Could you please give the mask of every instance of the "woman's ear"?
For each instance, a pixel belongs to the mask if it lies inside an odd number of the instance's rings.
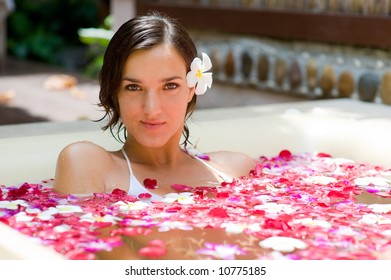
[[[191,87],[190,89],[189,87],[188,103],[192,100],[195,93],[195,87]]]

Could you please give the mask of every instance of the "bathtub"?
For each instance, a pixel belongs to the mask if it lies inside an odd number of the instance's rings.
[[[212,109],[196,111],[189,122],[191,141],[197,144],[198,149],[204,152],[219,150],[227,150],[244,152],[255,158],[262,155],[269,156],[277,155],[281,150],[288,149],[293,153],[324,152],[336,157],[348,158],[357,161],[391,167],[391,110],[389,106],[375,103],[367,103],[352,99],[336,99],[332,100],[319,100],[258,106]],[[0,184],[6,185],[19,184],[23,182],[35,182],[53,177],[57,155],[64,146],[74,141],[85,140],[92,141],[109,149],[118,149],[122,146],[113,139],[110,133],[101,131],[97,123],[86,121],[79,121],[70,123],[43,123],[12,125],[0,127]],[[63,258],[62,256],[32,242],[17,232],[0,223],[0,236],[14,236],[15,240],[0,238],[0,259],[28,259]]]

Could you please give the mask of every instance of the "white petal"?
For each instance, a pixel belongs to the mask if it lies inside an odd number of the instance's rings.
[[[33,220],[34,217],[32,216],[26,215],[26,213],[24,212],[20,212],[15,215],[14,216],[16,220],[16,221],[21,222],[28,222],[32,220]]]
[[[304,182],[305,181],[308,183],[318,184],[323,185],[327,185],[331,183],[333,183],[337,181],[334,177],[322,176],[312,176],[310,177],[304,178]]]
[[[191,192],[183,192],[179,194],[181,195],[180,196],[192,197],[193,195],[193,193]]]
[[[354,181],[354,182],[356,185],[365,186],[372,184],[376,186],[384,187],[388,187],[390,186],[388,181],[386,178],[378,177],[364,177],[360,178],[356,178]]]
[[[179,194],[177,193],[169,193],[164,196],[166,198],[171,198],[178,199],[179,198]]]
[[[259,242],[259,244],[261,247],[269,249],[270,248],[276,251],[285,252],[291,252],[295,250],[295,248],[301,249],[305,249],[309,246],[304,242],[298,239],[287,237],[273,236],[275,237],[270,237],[266,239]]]
[[[179,196],[177,193],[170,193],[166,195],[165,195],[162,201],[166,203],[171,203],[177,200]]]
[[[210,88],[211,88],[213,80],[212,75],[212,73],[203,73],[203,78],[202,78],[207,85],[209,89]]]
[[[184,199],[178,199],[178,203],[185,205],[188,205],[193,204],[196,202],[192,199],[190,198],[186,198]]]
[[[72,227],[68,225],[64,224],[62,225],[60,225],[53,228],[54,231],[57,232],[62,233],[70,230],[71,228],[72,230]]]
[[[197,58],[194,58],[190,66],[191,71],[195,73],[200,69],[202,68],[202,62],[200,58],[196,57]]]
[[[198,79],[195,74],[195,72],[191,71],[189,72],[188,73],[186,77],[187,83],[190,88],[195,86],[197,84],[198,80]]]
[[[243,232],[245,228],[245,226],[244,225],[234,224],[227,224],[225,228],[225,231],[228,233],[235,234],[239,234]]]
[[[277,243],[279,244],[274,244],[272,248],[272,249],[276,251],[283,252],[287,253],[292,252],[296,249],[295,248],[292,244],[288,243]]]
[[[208,55],[206,53],[202,53],[203,70],[203,71],[207,71],[212,68],[212,64],[210,59]]]
[[[197,85],[196,87],[195,94],[198,95],[202,95],[206,92],[207,88],[207,84],[202,80],[200,80]]]

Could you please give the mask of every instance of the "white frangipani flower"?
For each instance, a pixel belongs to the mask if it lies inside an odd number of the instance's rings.
[[[219,259],[234,259],[234,255],[240,254],[240,252],[238,252],[238,248],[234,246],[224,245],[219,245],[221,246],[216,246],[215,250],[215,254],[214,256]]]
[[[286,204],[280,204],[273,202],[269,202],[267,203],[266,203],[254,206],[254,209],[259,210],[263,210],[271,214],[277,214],[282,213],[291,214],[295,212],[295,208],[294,210],[290,205]]]
[[[234,260],[236,255],[242,255],[247,253],[236,245],[226,244],[216,244],[207,242],[205,243],[206,247],[198,250],[197,251],[198,254],[202,254],[212,256],[218,259],[230,260]]]
[[[44,211],[39,210],[41,209],[33,208],[29,208],[24,211],[26,212],[20,212],[15,215],[16,220],[20,222],[29,222],[33,220],[35,218],[42,220],[47,221],[53,218],[53,215],[59,213],[59,212],[60,211],[55,208],[52,207]]]
[[[159,226],[158,232],[164,232],[168,231],[172,229],[188,230],[192,230],[193,228],[193,227],[183,222],[177,221],[163,221]]]
[[[61,214],[72,213],[83,212],[82,208],[80,206],[74,205],[69,205],[63,204],[65,205],[58,205],[54,208],[59,211],[57,212]]]
[[[354,230],[350,227],[346,226],[342,226],[337,229],[333,231],[333,233],[338,235],[353,236],[359,236],[360,234],[360,233]]]
[[[305,249],[309,246],[306,243],[301,240],[289,237],[275,236],[264,239],[258,243],[263,248],[267,249],[271,249],[275,251],[284,252],[292,252],[296,249]]]
[[[202,60],[197,57],[193,60],[190,66],[190,70],[187,74],[187,78],[186,76],[187,82],[189,87],[196,87],[195,92],[196,95],[201,95],[205,93],[207,89],[211,87],[213,79],[212,78],[212,73],[206,71],[210,70],[212,66],[211,60],[206,53],[202,53]]]
[[[14,217],[17,222],[29,222],[33,220],[34,218],[34,216],[28,215],[27,216],[26,212],[20,212],[16,214],[15,213]]]
[[[246,226],[242,224],[230,223],[224,223],[220,226],[226,229],[224,230],[228,233],[233,234],[239,234],[243,232],[246,228]]]
[[[327,229],[332,227],[332,224],[328,222],[323,220],[319,220],[311,218],[304,218],[302,219],[298,219],[293,222],[293,223],[297,224],[301,224],[307,226],[314,227],[318,226],[319,227],[325,228]]]
[[[382,232],[380,233],[387,237],[390,238],[391,238],[391,230],[385,230]]]
[[[263,195],[265,194],[256,196],[256,200],[257,199],[263,202],[264,203],[273,201],[274,197],[273,199],[273,196],[267,195]]]
[[[355,184],[358,186],[372,186],[383,187],[385,188],[390,187],[390,182],[388,179],[381,177],[360,177],[362,178],[357,178],[354,180],[354,184]]]
[[[374,225],[378,223],[379,219],[378,215],[374,214],[365,214],[367,215],[363,215],[361,219],[360,218],[359,223],[367,224],[372,225]]]
[[[391,219],[389,219],[383,215],[371,214],[365,214],[367,215],[363,215],[362,218],[358,221],[361,223],[370,225],[381,224],[391,224]]]
[[[80,217],[80,221],[84,221],[93,223],[96,222],[108,222],[112,224],[116,224],[117,222],[122,220],[121,218],[111,215],[108,214],[103,216],[96,214],[90,213],[86,213],[88,214],[85,214]]]
[[[249,224],[248,229],[253,232],[257,232],[262,230],[262,226],[258,223],[255,223],[250,225]]]
[[[381,214],[390,212],[391,210],[391,204],[372,204],[368,205],[368,208],[371,208],[373,213],[377,213]]]
[[[327,185],[331,183],[335,183],[338,180],[332,177],[324,176],[313,176],[302,179],[308,183],[314,184]]]
[[[176,201],[181,204],[192,204],[196,202],[193,199],[193,193],[189,192],[183,192],[181,193],[170,193],[164,196],[163,200],[162,201],[166,203],[171,203],[175,201]]]
[[[60,233],[66,232],[72,229],[72,227],[66,224],[61,224],[63,225],[59,225],[53,228],[54,231]]]
[[[24,207],[28,207],[29,206],[27,202],[25,200],[17,199],[19,200],[7,201],[0,201],[0,208],[3,208],[11,210],[17,210],[19,205]]]
[[[126,213],[127,212],[137,210],[141,210],[150,205],[146,203],[141,201],[131,202],[127,202],[119,201],[113,204],[114,205],[119,206],[119,210]]]
[[[60,210],[52,207],[48,209],[39,213],[38,212],[37,218],[39,218],[41,220],[47,220],[45,221],[52,219],[54,214],[61,213],[73,213],[71,212],[60,212]]]

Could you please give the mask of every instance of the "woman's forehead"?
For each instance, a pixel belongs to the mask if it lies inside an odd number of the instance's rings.
[[[180,66],[186,67],[186,63],[180,52],[174,47],[166,44],[160,44],[152,48],[147,49],[137,50],[131,53],[126,60],[125,65],[148,66],[164,66],[161,64],[169,64],[167,65],[177,64]]]

